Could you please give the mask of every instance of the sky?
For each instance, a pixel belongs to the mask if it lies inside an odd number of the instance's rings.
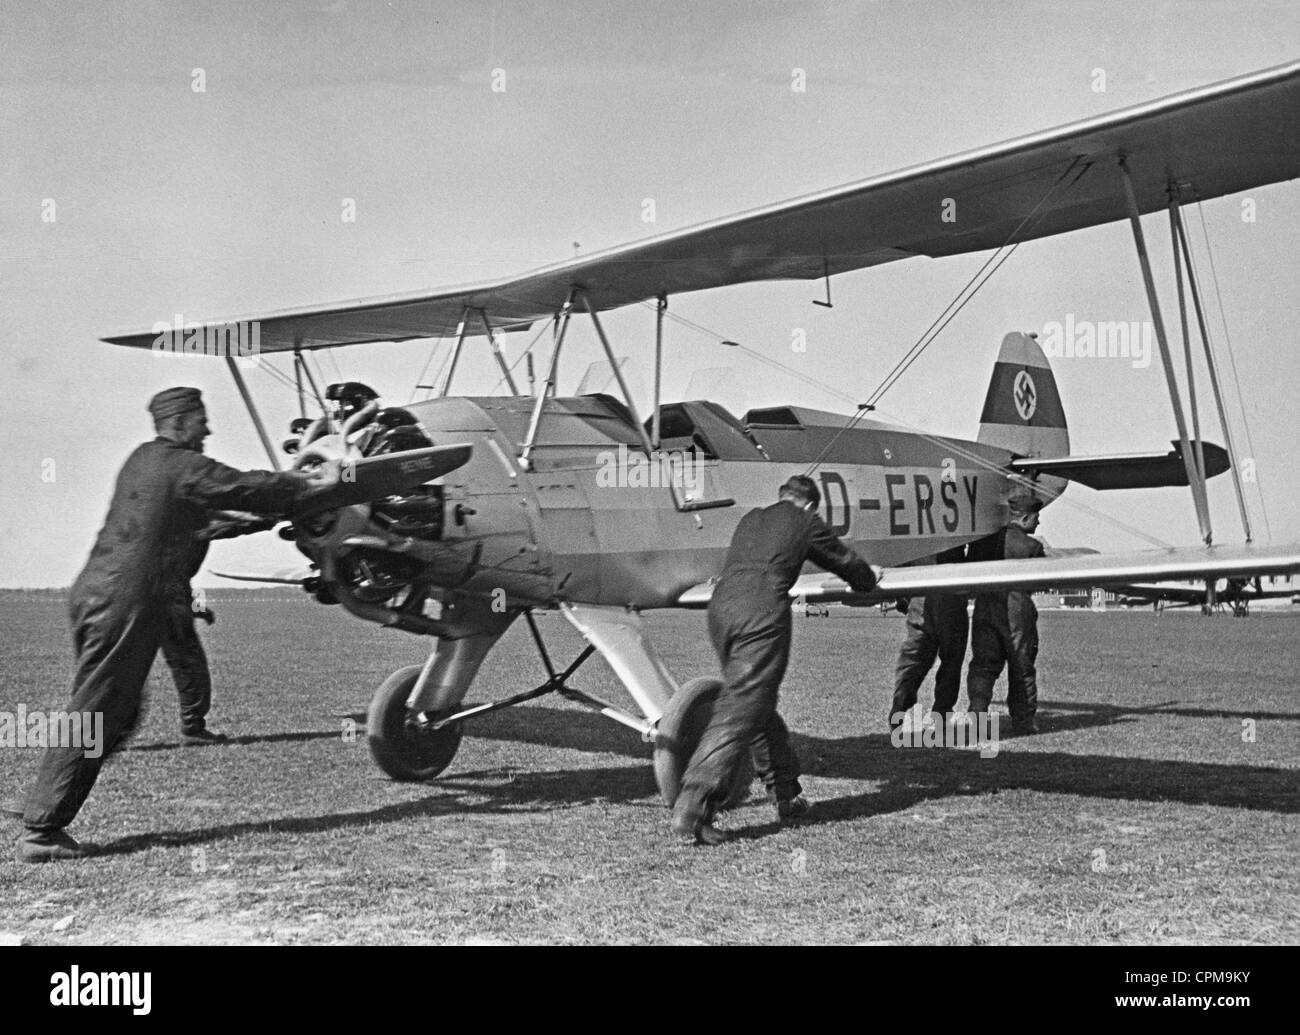
[[[268,464],[223,364],[207,358],[160,357],[103,344],[98,337],[171,320],[227,317],[494,278],[1101,113],[1292,60],[1300,53],[1300,6],[1293,2],[985,3],[548,2],[0,3],[0,377],[0,586],[67,586],[85,561],[123,459],[152,433],[145,405],[152,393],[178,383],[203,389],[213,430],[207,453],[242,468]],[[941,260],[917,258],[835,278],[832,310],[811,305],[823,287],[803,282],[744,286],[674,297],[667,337],[665,398],[709,391],[735,411],[786,402],[845,412],[867,397],[987,257],[982,254]],[[1296,296],[1300,275],[1300,185],[1293,181],[1206,203],[1188,214],[1203,276],[1212,256],[1224,309],[1211,305],[1222,358],[1226,321],[1240,394],[1225,363],[1235,435],[1257,478],[1246,487],[1257,540],[1300,540],[1294,402],[1300,382]],[[1130,228],[1117,223],[1023,245],[880,402],[880,417],[930,432],[973,438],[999,341],[1008,330],[1042,331],[1053,323],[1149,320]],[[1159,362],[1074,357],[1053,361],[1076,453],[1163,451],[1177,435]],[[1076,485],[1046,513],[1040,533],[1054,544],[1125,550],[1198,541],[1189,492],[1172,489],[1102,494]],[[431,353],[435,373],[449,346],[426,341],[335,350],[318,357],[324,380],[363,379],[394,404],[409,400]],[[653,312],[634,306],[603,321],[641,392],[652,383]],[[242,571],[282,570],[299,562],[291,546],[266,535],[214,546],[209,566]],[[276,439],[297,411],[293,392],[260,371],[249,382]],[[1175,312],[1166,220],[1144,220],[1167,318]],[[599,344],[577,324],[562,363],[560,393],[574,391]],[[500,380],[480,341],[457,371],[457,390],[487,394]],[[1243,538],[1228,476],[1210,483],[1217,542]],[[1223,441],[1198,369],[1207,439]],[[533,336],[510,334],[504,349],[515,360]],[[786,371],[719,344],[738,340]]]

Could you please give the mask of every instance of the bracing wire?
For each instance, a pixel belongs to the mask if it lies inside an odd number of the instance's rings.
[[[858,411],[829,441],[805,473],[812,475],[841,435],[857,425],[866,412],[875,409],[877,403],[943,331],[1018,248],[1021,242],[1012,243],[1037,217],[1040,210],[1083,160],[1082,156],[1077,156],[1052,184],[1039,201],[959,291],[871,394],[865,403],[858,404]],[[1085,162],[1066,188],[1072,188],[1092,165]]]
[[[549,321],[543,321],[541,327],[525,348],[515,360],[508,364],[507,368],[512,374],[519,365],[532,351],[542,336],[550,327]],[[492,392],[494,393],[507,381],[502,374],[493,387]]]
[[[1018,473],[1012,472],[945,437],[933,435],[895,415],[877,411],[891,422],[927,441],[960,457],[973,465],[983,468],[1031,491],[1037,495],[1048,497],[1048,501],[1061,499],[1063,490],[1053,491],[1043,484]],[[1075,498],[1064,498],[1063,502],[1072,506],[1101,521],[1161,548],[1174,548],[1172,544],[1151,535],[1132,525],[1104,513]]]
[[[261,369],[270,375],[274,383],[286,387],[297,394],[297,386],[295,381],[284,372],[272,365],[267,357],[261,356],[257,365]]]
[[[425,380],[428,371],[444,340],[440,339],[430,347],[428,356],[420,373],[417,377],[413,386],[411,396],[409,402],[414,402],[422,384],[435,384],[436,380],[431,382]]]
[[[334,354],[335,350],[331,348],[322,349],[331,361],[331,364],[334,369],[337,380],[341,382],[347,380],[342,373],[341,369]]]
[[[893,414],[877,410],[877,415],[958,457],[973,465],[1052,499],[1061,498],[1062,503],[1089,515],[1101,523],[1105,523],[1160,548],[1172,548],[1172,544],[1150,535],[1137,527],[1112,517],[1074,497],[1062,497],[1061,493],[1049,490],[1045,485],[1013,472],[946,437],[934,435]],[[744,352],[765,364],[802,381],[834,397],[855,405],[855,397],[834,386],[818,380],[746,346],[736,345]],[[704,337],[719,341],[722,337],[715,331],[687,318],[675,316],[676,322]],[[856,426],[866,415],[866,410],[861,410],[849,422],[843,430]]]

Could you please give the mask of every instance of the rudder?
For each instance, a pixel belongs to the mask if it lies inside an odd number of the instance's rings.
[[[1021,457],[1061,457],[1069,454],[1069,437],[1066,419],[1050,363],[1036,340],[1028,334],[1012,331],[1004,337],[990,382],[983,409],[977,441],[1009,451]]]

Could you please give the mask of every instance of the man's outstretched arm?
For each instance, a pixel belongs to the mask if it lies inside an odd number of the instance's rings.
[[[338,464],[327,464],[313,472],[297,471],[274,472],[266,471],[241,471],[196,453],[180,483],[180,494],[191,502],[210,510],[240,510],[267,515],[284,516],[302,498],[336,486],[339,479]]]
[[[819,566],[843,578],[856,592],[871,592],[878,584],[882,569],[871,564],[851,547],[836,536],[820,517],[814,516],[808,559]]]

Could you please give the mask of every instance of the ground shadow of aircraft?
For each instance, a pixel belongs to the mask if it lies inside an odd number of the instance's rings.
[[[261,735],[250,735],[232,736],[222,743],[210,745],[214,748],[259,744],[304,742],[321,739],[338,739],[340,735],[338,730],[312,732],[308,731],[289,732]],[[173,750],[191,750],[180,741],[176,740],[163,741],[139,744],[129,744],[120,750],[133,752],[149,752]]]
[[[821,799],[805,825],[835,823],[905,811],[923,802],[1023,790],[1094,798],[1220,806],[1286,814],[1300,813],[1300,772],[1270,767],[1044,752],[1001,751],[997,758],[983,759],[974,751],[894,748],[885,734],[830,739],[796,735],[794,740],[811,776],[857,780],[877,785],[864,793]],[[203,845],[256,833],[311,834],[440,815],[513,814],[605,802],[661,808],[650,773],[640,764],[534,772],[497,769],[454,773],[428,785],[433,794],[376,808],[307,817],[263,818],[249,822],[131,835],[103,845],[102,855],[119,855],[156,848]],[[515,713],[498,714],[478,735],[516,739],[520,726],[549,746],[622,755],[641,761],[648,750],[636,737],[586,714],[537,707],[527,722]],[[750,825],[737,832],[741,838],[759,838],[778,829],[774,823]],[[756,787],[749,803],[762,800]]]
[[[1104,703],[1080,702],[1044,702],[1040,700],[1040,708],[1090,714],[1099,717],[1110,716],[1167,715],[1195,718],[1251,719],[1258,720],[1300,721],[1300,712],[1268,712],[1248,709],[1239,711],[1223,709],[1188,707],[1174,707],[1172,702],[1140,707],[1128,707]]]
[[[792,740],[810,775],[881,783],[879,790],[863,795],[852,816],[900,810],[927,798],[1018,789],[1110,798],[1217,805],[1291,813],[1300,811],[1300,773],[1271,767],[1136,758],[1132,757],[1014,750],[1014,741],[1004,741],[997,759],[983,759],[975,751],[895,748],[885,733],[826,739],[794,733]],[[498,712],[473,723],[472,736],[644,760],[651,750],[633,731],[604,722],[596,714],[534,705],[528,709]],[[629,801],[654,790],[647,781],[614,778],[619,769],[578,770],[549,774],[519,774],[517,784],[489,789],[520,806],[542,787],[555,792],[557,801],[580,803],[592,787],[592,774],[596,774],[597,796],[610,801]],[[1098,704],[1046,704],[1042,722],[1043,735],[1136,721],[1137,714],[1180,714],[1164,703],[1144,708],[1123,708]],[[829,820],[847,818],[843,798],[819,803],[817,812]],[[459,787],[463,776],[452,772],[437,782]],[[566,780],[572,780],[572,794],[565,794]],[[1280,712],[1279,719],[1300,717]]]
[[[1002,750],[996,758],[984,759],[975,751],[933,749],[903,750],[894,748],[884,734],[835,740],[795,737],[796,749],[816,761],[809,774],[876,782],[880,785],[871,792],[819,801],[812,819],[816,822],[832,822],[905,810],[925,800],[1023,790],[1107,799],[1217,806],[1290,814],[1300,812],[1300,772],[1273,767],[1047,752]]]
[[[97,856],[125,855],[159,848],[178,848],[205,845],[255,834],[315,834],[441,815],[506,814],[532,808],[551,811],[558,807],[577,807],[602,800],[631,804],[645,801],[655,794],[654,778],[644,766],[623,766],[568,770],[545,773],[519,773],[503,770],[473,771],[428,784],[429,793],[419,798],[369,809],[312,816],[288,816],[186,829],[176,829],[135,834],[101,843]]]
[[[792,738],[809,776],[862,781],[876,786],[864,793],[819,799],[806,827],[905,811],[923,802],[1023,790],[1107,799],[1209,805],[1288,814],[1300,813],[1300,772],[1270,767],[1008,749],[1005,741],[997,758],[985,759],[972,750],[895,749],[886,733],[829,738],[796,734]],[[127,836],[101,846],[101,855],[119,855],[161,847],[189,847],[259,833],[309,834],[445,814],[499,814],[581,807],[597,802],[661,808],[652,775],[642,764],[563,769],[547,772],[493,768],[448,773],[427,785],[431,793],[414,800],[363,810],[308,817],[287,817]],[[488,714],[472,724],[472,736],[596,754],[617,755],[643,764],[652,750],[635,732],[584,711],[536,706]],[[1171,707],[1172,702],[1129,708],[1097,703],[1043,702],[1043,735],[1136,721],[1138,715],[1161,714],[1235,718],[1239,713]],[[337,730],[240,737],[230,743],[243,744],[338,738]],[[742,839],[759,838],[777,831],[775,822],[748,825],[735,833]],[[1254,713],[1250,718],[1300,719],[1295,713]],[[761,801],[761,788],[756,783],[748,803]],[[160,750],[174,745],[142,745],[132,750]]]

